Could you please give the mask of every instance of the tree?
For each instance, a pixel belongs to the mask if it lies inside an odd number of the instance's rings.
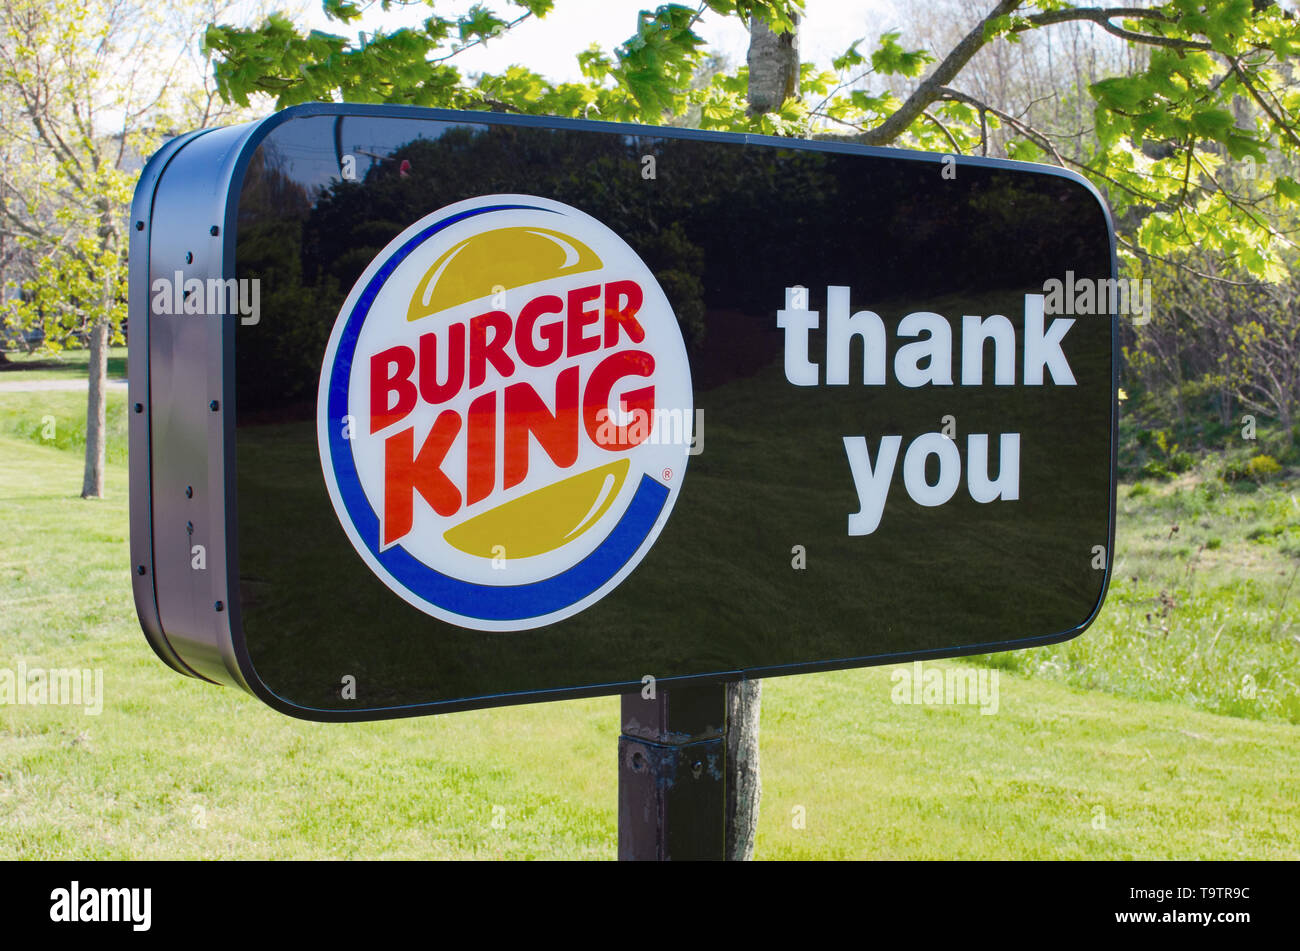
[[[0,238],[18,242],[36,260],[20,301],[9,302],[7,316],[20,327],[41,327],[50,350],[83,343],[89,346],[86,442],[82,497],[102,497],[104,489],[105,400],[108,347],[123,340],[126,312],[126,220],[139,166],[169,133],[204,125],[230,111],[193,63],[200,25],[227,13],[227,3],[213,3],[198,8],[180,1],[147,5],[121,0],[0,0],[0,138],[21,160],[6,163],[0,174]]]
[[[13,184],[20,179],[27,184],[36,165],[29,150],[21,142],[0,135],[0,369],[9,363],[4,349],[13,344],[27,345],[13,307],[8,305],[9,298],[19,296],[19,289],[32,272],[32,254],[20,242],[12,230],[5,225],[6,217],[4,209],[9,194],[27,192],[29,188],[16,189]],[[13,104],[0,97],[0,130],[12,126]]]
[[[878,112],[864,110],[865,124],[854,140],[873,145],[893,144],[909,136],[937,145],[936,130],[919,124],[931,109],[949,125],[931,122],[955,148],[971,145],[990,120],[1007,125],[1016,135],[1006,149],[1012,157],[1049,161],[1081,170],[1105,191],[1118,217],[1134,219],[1136,233],[1121,235],[1121,248],[1131,256],[1169,256],[1191,247],[1218,248],[1253,276],[1276,281],[1285,274],[1284,255],[1295,243],[1278,225],[1278,212],[1300,197],[1300,190],[1289,176],[1274,176],[1264,187],[1235,188],[1221,172],[1226,164],[1247,160],[1264,166],[1277,154],[1295,154],[1300,143],[1300,128],[1289,60],[1300,45],[1300,20],[1271,0],[1216,0],[1208,3],[1174,0],[1145,8],[1083,7],[1055,0],[1001,0],[948,52],[906,98],[877,123]],[[1094,143],[1078,158],[1058,147],[1059,138],[956,87],[957,80],[976,54],[998,40],[1016,41],[1031,32],[1084,22],[1146,53],[1140,67],[1130,74],[1109,77],[1090,84]]]
[[[977,152],[991,129],[1006,127],[1009,155],[1077,167],[1104,189],[1117,213],[1141,224],[1123,239],[1125,254],[1168,256],[1193,245],[1221,249],[1257,278],[1278,279],[1292,241],[1277,225],[1272,210],[1300,198],[1300,185],[1288,176],[1267,176],[1251,191],[1234,190],[1217,173],[1228,162],[1251,160],[1266,168],[1272,155],[1300,153],[1300,129],[1289,64],[1300,45],[1300,21],[1272,0],[1168,0],[1145,7],[1082,6],[1060,0],[991,0],[978,21],[941,56],[903,46],[897,32],[883,34],[868,53],[853,42],[828,72],[801,64],[796,95],[760,115],[748,108],[747,66],[714,77],[707,87],[692,90],[690,81],[709,54],[693,27],[706,14],[758,19],[779,33],[792,33],[801,0],[705,0],[694,8],[670,4],[640,15],[635,36],[610,53],[594,47],[579,56],[586,83],[554,83],[520,65],[499,73],[466,78],[455,65],[455,55],[552,9],[554,0],[514,0],[517,16],[499,16],[481,3],[459,17],[430,16],[420,27],[367,35],[362,42],[319,32],[302,34],[283,16],[274,16],[252,31],[215,23],[205,34],[222,96],[245,105],[253,92],[271,93],[279,106],[313,100],[387,102],[663,123],[699,104],[701,127],[821,136],[831,127],[861,144],[917,146],[943,152]],[[1140,69],[1089,84],[1096,144],[1079,157],[1061,149],[1057,138],[961,88],[961,80],[977,53],[1038,33],[1081,25],[1143,52]],[[361,7],[343,0],[325,0],[326,13],[344,25],[361,16]],[[910,83],[901,98],[887,87],[896,78]],[[419,4],[427,0],[388,0],[383,7]],[[877,91],[855,87],[864,80],[878,82]]]
[[[1150,387],[1152,381],[1163,385],[1172,396],[1179,419],[1186,413],[1186,398],[1207,395],[1213,399],[1219,426],[1236,429],[1236,408],[1278,420],[1282,444],[1290,444],[1300,408],[1300,281],[1294,276],[1277,284],[1243,280],[1241,273],[1225,269],[1212,253],[1198,252],[1187,257],[1196,269],[1163,266],[1155,271],[1163,295],[1175,302],[1169,319],[1140,327],[1130,366],[1133,373]]]

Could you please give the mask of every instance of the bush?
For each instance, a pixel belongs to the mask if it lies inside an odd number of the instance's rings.
[[[1248,476],[1258,482],[1262,483],[1269,480],[1281,472],[1282,467],[1272,456],[1261,454],[1250,459],[1246,464],[1245,468]]]
[[[1260,524],[1251,529],[1246,535],[1247,540],[1259,542],[1265,542],[1270,541],[1282,534],[1284,530],[1283,526],[1279,524]]]
[[[1229,483],[1239,482],[1251,478],[1247,461],[1242,459],[1228,459],[1219,475],[1223,481]]]
[[[1210,550],[1218,550],[1222,544],[1222,540],[1217,537],[1210,537],[1205,544],[1206,548]]]
[[[1155,460],[1151,460],[1141,467],[1140,474],[1147,478],[1166,480],[1171,478],[1172,474],[1163,462]]]
[[[1150,494],[1152,490],[1146,483],[1140,482],[1136,482],[1132,487],[1128,494],[1128,498],[1138,498]]]
[[[1266,452],[1273,457],[1284,467],[1300,465],[1300,444],[1294,441],[1288,443],[1279,441],[1274,443]]]

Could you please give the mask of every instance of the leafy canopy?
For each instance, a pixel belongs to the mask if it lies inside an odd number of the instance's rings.
[[[472,110],[487,109],[654,124],[690,120],[701,128],[805,136],[835,132],[870,145],[899,145],[947,153],[987,152],[991,129],[1011,132],[1005,149],[1011,157],[1076,167],[1106,191],[1119,220],[1131,222],[1122,243],[1126,253],[1165,258],[1193,248],[1217,250],[1232,267],[1269,280],[1279,279],[1296,250],[1289,223],[1300,194],[1300,181],[1291,170],[1300,154],[1300,88],[1293,79],[1293,58],[1300,49],[1300,20],[1275,3],[1258,0],[1164,0],[1146,8],[1086,6],[1061,0],[989,0],[989,14],[942,59],[906,45],[898,32],[883,33],[866,51],[857,39],[826,70],[802,63],[798,94],[774,112],[754,117],[747,112],[745,66],[707,75],[708,49],[694,28],[703,16],[761,17],[776,30],[791,30],[804,9],[800,0],[704,0],[696,6],[669,4],[638,14],[633,36],[612,51],[594,45],[579,55],[582,83],[555,83],[520,64],[498,73],[467,76],[456,65],[457,54],[551,11],[555,0],[509,0],[504,13],[481,3],[461,15],[438,15],[431,0],[381,0],[383,10],[415,4],[430,8],[420,27],[348,37],[317,31],[302,34],[285,16],[275,15],[253,30],[213,24],[205,36],[222,96],[244,105],[256,93],[270,94],[280,107],[313,100],[398,103]],[[1085,23],[1147,53],[1139,70],[1092,84],[1095,124],[1084,148],[1065,149],[1057,137],[962,91],[961,71],[981,48],[1072,21]],[[360,18],[361,7],[346,0],[324,0],[325,14],[344,27]],[[911,90],[898,94],[899,77]]]

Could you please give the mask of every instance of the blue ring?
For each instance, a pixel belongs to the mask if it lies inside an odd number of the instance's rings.
[[[625,514],[604,541],[584,559],[555,577],[527,584],[510,586],[485,585],[452,578],[422,563],[399,545],[380,551],[378,517],[361,487],[350,440],[343,438],[341,427],[327,426],[334,479],[350,520],[369,552],[397,582],[422,599],[459,616],[495,621],[515,621],[547,615],[571,606],[605,585],[628,563],[657,522],[668,497],[668,488],[644,474]],[[375,298],[399,264],[428,238],[455,223],[477,215],[499,210],[526,209],[557,213],[550,209],[524,205],[495,205],[462,212],[428,226],[403,244],[372,277],[351,311],[339,339],[330,376],[328,399],[329,419],[342,419],[348,412],[348,384],[358,338]]]

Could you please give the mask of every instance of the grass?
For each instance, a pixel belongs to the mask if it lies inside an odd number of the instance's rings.
[[[79,500],[80,461],[75,453],[0,435],[0,666],[93,667],[104,670],[105,705],[99,717],[71,707],[0,706],[0,858],[325,858],[614,858],[618,701],[606,698],[368,724],[322,725],[282,718],[246,695],[178,677],[153,657],[136,625],[128,581],[126,474],[119,463],[109,466],[107,500]],[[767,680],[763,723],[764,796],[756,853],[761,858],[1297,858],[1300,854],[1300,743],[1291,723],[1198,712],[1179,701],[1136,700],[1000,670],[1000,713],[984,717],[976,707],[895,706],[887,668]],[[792,823],[795,807],[803,806],[804,829]]]
[[[83,454],[85,449],[86,394],[82,392],[52,391],[0,393],[0,437],[10,437],[36,444]],[[127,457],[127,420],[126,393],[121,389],[106,392],[106,458],[109,463],[125,464]],[[30,379],[29,373],[22,373],[22,380]],[[0,381],[9,378],[18,378],[0,375]]]
[[[31,353],[6,352],[7,361],[14,366],[8,368],[0,366],[0,381],[21,379],[25,381],[75,379],[84,379],[88,373],[89,353],[88,349],[69,349],[53,353],[39,349]],[[107,375],[109,379],[118,379],[127,377],[127,346],[109,348]]]
[[[999,673],[999,713],[984,717],[975,706],[910,706],[891,703],[890,667],[765,680],[762,744],[764,794],[756,853],[759,858],[1300,858],[1300,668],[1300,487],[1290,480],[1224,486],[1212,458],[1174,480],[1122,486],[1115,576],[1106,608],[1090,632],[1067,644],[978,658]],[[84,394],[0,393],[0,672],[18,665],[101,669],[105,710],[97,717],[72,707],[0,705],[0,858],[614,858],[618,701],[605,698],[367,724],[323,725],[282,718],[246,695],[179,677],[158,662],[138,630],[129,586],[125,393],[109,393],[108,499],[78,499],[84,441]],[[23,380],[85,371],[77,368],[21,371]]]
[[[1115,574],[1104,611],[1086,635],[1061,645],[989,656],[984,661],[1007,670],[1134,697],[1177,700],[1199,710],[1300,724],[1300,530],[1300,487],[1295,480],[1224,485],[1212,456],[1195,469],[1168,483],[1140,483],[1120,488]]]

